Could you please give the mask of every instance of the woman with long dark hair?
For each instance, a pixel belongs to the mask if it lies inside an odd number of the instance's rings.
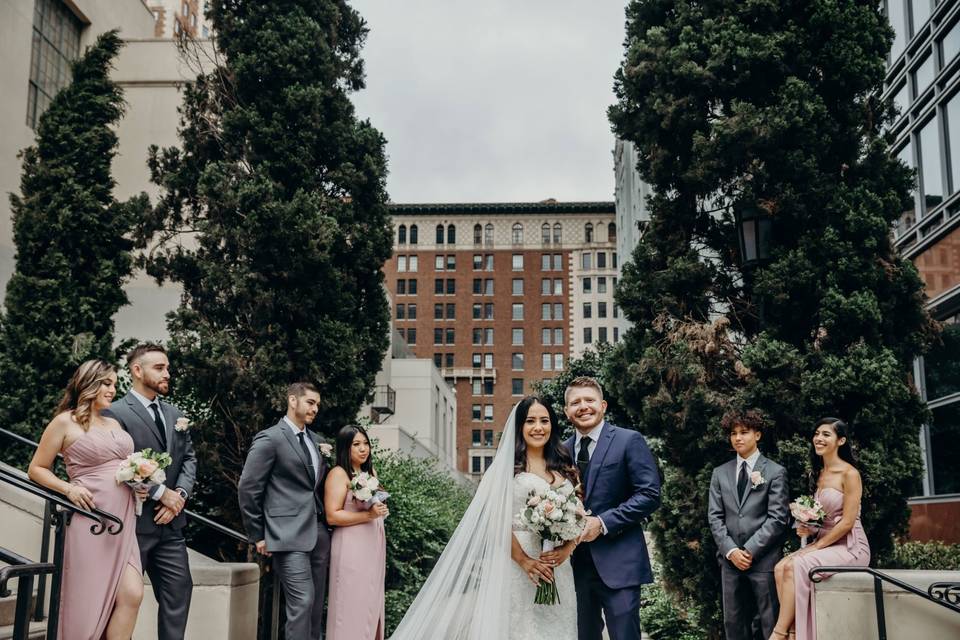
[[[781,640],[795,633],[798,640],[817,640],[812,585],[808,574],[811,569],[821,566],[868,566],[870,559],[870,547],[860,520],[862,489],[862,482],[850,441],[848,425],[838,418],[824,417],[817,422],[812,440],[811,453],[811,464],[816,485],[815,499],[821,503],[825,516],[823,526],[816,530],[798,525],[797,534],[802,538],[815,536],[812,543],[781,560],[775,567],[775,576],[780,604],[780,614],[770,640]]]
[[[384,640],[384,617],[385,561],[386,549],[384,519],[389,513],[387,506],[379,502],[370,504],[358,499],[351,488],[351,481],[362,474],[375,478],[376,474],[373,464],[369,437],[365,429],[358,425],[349,425],[342,428],[336,436],[335,447],[336,464],[328,474],[325,485],[324,504],[327,522],[334,527],[331,543],[329,596],[326,635],[327,640]]]

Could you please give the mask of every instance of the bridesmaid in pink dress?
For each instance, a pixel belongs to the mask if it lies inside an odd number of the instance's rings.
[[[384,519],[390,513],[385,504],[376,504],[365,510],[363,503],[355,498],[349,488],[350,479],[362,471],[375,476],[371,458],[369,439],[365,430],[358,426],[348,426],[341,429],[336,439],[336,465],[328,474],[325,486],[325,511],[328,523],[334,527],[331,544],[329,588],[326,640],[384,640],[384,598],[386,545]]]
[[[84,509],[98,508],[120,517],[124,525],[121,533],[94,535],[89,531],[91,522],[80,516],[74,517],[66,532],[58,636],[63,640],[128,640],[132,635],[143,594],[143,583],[135,529],[134,494],[126,485],[116,485],[115,472],[134,447],[132,439],[115,420],[101,416],[100,411],[108,407],[116,393],[117,374],[113,366],[101,360],[91,360],[82,364],[71,379],[55,416],[45,429],[28,471],[29,477],[37,483],[67,496],[71,502]],[[63,453],[70,482],[64,482],[50,470],[59,451]]]
[[[848,428],[844,422],[836,418],[823,418],[818,423],[813,437],[812,468],[818,480],[815,498],[822,505],[825,515],[823,527],[816,531],[800,525],[796,531],[800,537],[816,536],[812,543],[781,560],[775,567],[775,576],[780,604],[780,613],[771,640],[778,640],[796,635],[797,640],[816,640],[815,597],[809,574],[810,569],[823,566],[868,566],[870,559],[870,547],[860,519],[862,488],[861,476],[855,466],[855,461],[848,437]]]

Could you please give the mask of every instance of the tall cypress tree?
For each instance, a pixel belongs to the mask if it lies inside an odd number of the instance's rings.
[[[176,394],[195,402],[195,437],[209,482],[202,483],[212,508],[222,508],[225,520],[239,526],[234,487],[253,435],[283,414],[285,385],[302,379],[317,383],[321,391],[321,411],[314,426],[329,433],[352,420],[368,395],[388,344],[388,313],[381,267],[391,254],[392,234],[385,188],[386,165],[383,136],[366,121],[358,121],[348,94],[363,87],[363,65],[359,53],[367,32],[363,19],[343,0],[285,0],[268,3],[213,1],[209,9],[222,64],[188,88],[182,110],[181,147],[151,152],[154,180],[166,190],[140,241],[159,238],[146,264],[150,274],[182,284],[183,300],[168,322]]]
[[[132,269],[130,232],[149,204],[144,194],[122,204],[114,199],[111,166],[118,144],[113,127],[123,114],[122,90],[108,78],[111,65],[123,43],[113,30],[102,35],[72,66],[72,82],[57,94],[38,122],[36,144],[22,151],[23,169],[20,194],[11,194],[17,267],[6,287],[4,316],[0,320],[0,425],[36,439],[47,422],[74,367],[91,357],[113,359],[113,315],[128,302],[122,287]]]
[[[891,104],[879,101],[892,31],[875,1],[725,0],[704,3],[669,0],[636,0],[627,6],[627,54],[614,82],[619,101],[609,112],[616,134],[638,144],[644,175],[658,194],[650,202],[652,220],[622,278],[617,300],[634,325],[611,364],[617,393],[645,431],[660,438],[659,454],[665,467],[664,505],[654,516],[653,528],[669,586],[706,604],[703,624],[718,635],[719,594],[715,546],[706,524],[706,498],[711,468],[732,456],[718,419],[730,407],[760,407],[770,420],[763,446],[789,469],[792,496],[811,491],[806,464],[812,425],[820,415],[837,415],[850,423],[865,483],[863,516],[875,557],[884,554],[907,523],[906,498],[919,488],[921,469],[917,435],[926,411],[908,377],[912,362],[936,337],[937,327],[924,310],[922,285],[913,265],[897,256],[891,244],[890,225],[911,202],[912,173],[889,155]],[[752,269],[741,269],[733,207],[753,207],[771,218],[774,231],[770,261]]]

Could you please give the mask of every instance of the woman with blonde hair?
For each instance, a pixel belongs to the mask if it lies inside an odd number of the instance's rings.
[[[116,395],[117,372],[114,366],[102,360],[88,360],[81,365],[72,376],[53,418],[44,431],[28,471],[29,478],[49,489],[63,494],[73,503],[83,509],[97,508],[115,515],[123,521],[123,529],[118,535],[93,535],[89,528],[76,520],[66,530],[59,621],[59,637],[63,640],[129,639],[132,635],[143,594],[143,580],[135,530],[134,495],[127,486],[117,484],[115,474],[121,463],[134,449],[133,440],[114,419],[100,415]],[[51,471],[58,452],[63,454],[69,482],[64,481]]]

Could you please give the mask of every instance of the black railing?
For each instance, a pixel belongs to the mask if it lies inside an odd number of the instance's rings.
[[[123,523],[117,516],[97,509],[89,511],[77,507],[64,496],[43,487],[22,476],[9,472],[0,467],[0,480],[45,500],[40,564],[47,563],[50,551],[50,529],[55,526],[55,538],[49,618],[47,638],[56,640],[60,600],[60,583],[63,560],[63,543],[66,529],[75,513],[94,521],[90,528],[91,533],[98,535],[105,531],[114,535],[122,531]],[[258,598],[258,603],[264,603],[269,595],[270,607],[266,611],[259,605],[257,636],[259,640],[277,640],[279,636],[279,615],[281,603],[280,587],[276,573],[266,563],[262,568]],[[195,523],[246,547],[248,559],[256,557],[253,544],[242,534],[202,515],[185,509],[189,523]],[[45,618],[44,605],[46,593],[46,572],[38,575],[36,604],[33,620],[41,621]],[[35,449],[39,446],[36,442],[8,430],[0,428],[0,435]],[[63,457],[58,453],[58,459]]]
[[[817,567],[810,570],[809,575],[812,582],[818,583],[831,574],[842,573],[864,573],[872,576],[878,635],[878,640],[887,640],[886,623],[883,596],[883,582],[887,582],[927,601],[937,604],[960,614],[960,582],[940,582],[931,584],[927,591],[869,567],[859,567],[843,566],[841,567]]]
[[[11,593],[8,582],[13,579],[18,579],[16,604],[12,640],[27,640],[29,635],[30,613],[30,603],[33,596],[33,582],[35,577],[42,579],[48,574],[53,574],[57,568],[51,563],[35,563],[7,549],[0,548],[0,561],[9,564],[0,569],[0,597],[9,597]]]

